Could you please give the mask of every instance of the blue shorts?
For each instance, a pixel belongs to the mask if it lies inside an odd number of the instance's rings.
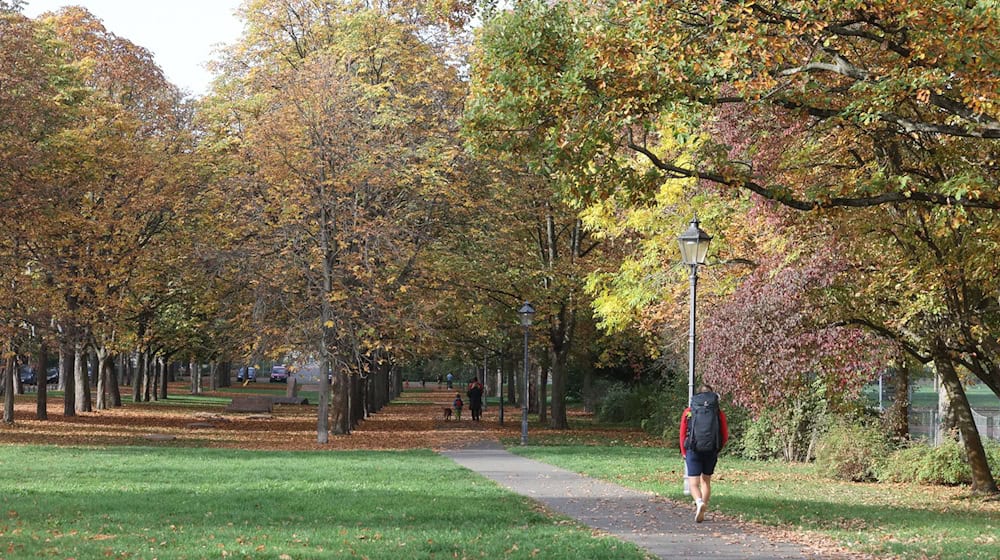
[[[713,475],[718,458],[718,452],[706,452],[700,453],[692,451],[688,451],[685,457],[685,461],[687,468],[687,476],[692,477],[692,476]]]

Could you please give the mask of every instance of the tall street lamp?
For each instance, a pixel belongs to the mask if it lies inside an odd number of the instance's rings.
[[[689,345],[688,397],[690,402],[693,396],[695,372],[695,358],[696,338],[695,329],[697,278],[697,270],[699,265],[704,265],[710,242],[712,238],[699,227],[699,221],[695,214],[688,227],[678,238],[683,264],[688,265],[690,272]]]
[[[529,395],[528,374],[529,364],[528,343],[529,331],[535,312],[535,310],[529,302],[525,302],[518,312],[521,319],[521,323],[524,328],[524,390],[522,402],[522,422],[521,445],[527,445],[528,431],[528,403]]]
[[[705,260],[711,239],[709,235],[700,229],[698,220],[695,214],[687,229],[678,238],[682,260],[684,264],[688,266],[690,271],[689,344],[688,399],[689,407],[693,396],[695,372],[695,359],[696,338],[695,329],[696,307],[697,275],[698,266],[705,264]],[[685,468],[683,488],[684,494],[690,494],[690,482],[685,461]]]

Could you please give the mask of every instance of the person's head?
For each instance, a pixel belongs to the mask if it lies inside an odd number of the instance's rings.
[[[460,393],[456,393],[456,397],[457,399],[460,398]]]
[[[710,385],[706,383],[702,383],[698,388],[697,393],[701,393],[714,392],[714,390],[711,385]]]

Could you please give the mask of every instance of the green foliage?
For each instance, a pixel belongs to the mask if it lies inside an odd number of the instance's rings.
[[[957,441],[949,440],[936,447],[923,442],[918,442],[897,450],[889,456],[877,473],[880,480],[888,482],[907,482],[927,484],[950,485],[967,484],[971,482],[972,477],[962,444]],[[984,446],[987,453],[988,461],[994,473],[1000,472],[1000,444],[990,442]]]
[[[783,459],[787,461],[809,461],[814,458],[816,445],[820,436],[829,425],[831,416],[823,384],[817,381],[813,386],[813,390],[802,397],[789,402],[782,407],[765,409],[760,415],[741,424],[737,423],[731,428],[731,435],[736,439],[735,452],[745,458],[758,460]]]
[[[745,458],[753,460],[769,460],[781,457],[782,446],[775,427],[774,414],[766,413],[755,419],[751,418],[744,424],[742,434],[736,441],[735,447],[736,453]]]
[[[675,378],[654,384],[637,384],[615,383],[610,385],[606,391],[597,410],[598,421],[622,424],[641,428],[649,434],[664,438],[668,441],[676,442],[679,426],[680,416],[686,405],[687,397],[686,386],[680,378]]]
[[[838,421],[821,437],[817,448],[816,465],[819,473],[834,479],[859,482],[875,480],[881,467],[885,462],[890,452],[890,443],[880,428],[876,424],[854,423],[843,419]]]
[[[623,383],[613,383],[606,391],[597,411],[597,417],[602,422],[639,426],[646,413],[645,407],[649,399],[649,394],[653,389],[647,385],[634,385]]]

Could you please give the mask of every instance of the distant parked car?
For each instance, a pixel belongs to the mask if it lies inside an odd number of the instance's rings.
[[[59,369],[56,365],[47,369],[46,378],[46,385],[53,385],[58,384],[59,380]]]
[[[20,382],[24,385],[35,385],[37,381],[36,375],[32,367],[28,365],[22,365],[19,369]]]
[[[243,366],[238,372],[237,377],[237,381],[242,382],[245,378],[249,382],[256,382],[257,378],[257,368],[250,366]]]
[[[282,365],[276,365],[272,366],[270,375],[269,382],[287,382],[288,374],[286,366]]]

